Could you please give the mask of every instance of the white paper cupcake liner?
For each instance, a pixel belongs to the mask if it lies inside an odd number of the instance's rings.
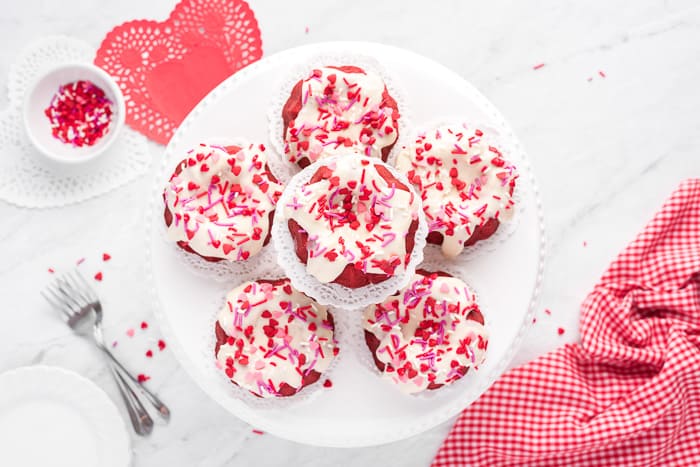
[[[423,259],[423,251],[426,243],[427,225],[420,201],[420,197],[407,179],[394,168],[377,159],[376,163],[385,166],[396,179],[407,186],[416,197],[418,212],[418,227],[415,233],[414,247],[404,272],[377,284],[372,284],[355,289],[332,283],[322,283],[306,271],[306,266],[297,258],[293,239],[289,231],[284,207],[292,202],[292,196],[299,191],[304,184],[308,182],[317,170],[324,165],[330,164],[345,156],[341,155],[325,158],[310,165],[291,179],[279,200],[275,213],[272,231],[272,238],[277,254],[277,261],[291,281],[294,287],[312,297],[319,303],[349,310],[367,306],[371,304],[380,302],[389,295],[402,288],[407,284],[416,267]]]
[[[405,95],[400,86],[376,59],[370,56],[355,54],[321,54],[311,56],[296,66],[289,70],[289,74],[282,78],[278,87],[279,91],[275,94],[268,111],[269,137],[277,157],[271,157],[271,169],[274,165],[274,171],[281,174],[281,181],[287,182],[297,173],[301,170],[297,165],[288,161],[284,150],[285,144],[283,136],[285,130],[282,115],[282,110],[297,82],[308,77],[311,70],[321,67],[350,65],[359,67],[379,75],[384,82],[388,92],[396,102],[401,116],[398,120],[399,130],[399,137],[388,156],[387,162],[395,158],[395,153],[405,141],[405,137],[410,133],[410,109],[406,102]]]
[[[339,316],[347,313],[343,310],[329,308],[329,312],[334,318],[334,337],[340,352],[335,356],[328,369],[322,372],[318,381],[304,388],[293,396],[281,397],[257,397],[247,389],[233,383],[217,364],[215,353],[216,340],[215,327],[219,313],[225,304],[227,292],[247,281],[272,280],[284,277],[281,273],[259,274],[254,272],[241,275],[232,286],[222,289],[222,293],[213,298],[207,305],[208,320],[202,320],[205,325],[201,331],[201,348],[203,355],[210,363],[207,368],[213,378],[218,379],[225,387],[230,396],[243,401],[246,405],[259,409],[282,409],[295,405],[307,403],[324,391],[330,391],[334,388],[325,388],[322,383],[327,379],[331,379],[340,359],[344,353],[345,342],[349,340],[346,336],[346,321]]]
[[[480,370],[475,367],[470,367],[466,375],[452,383],[435,390],[426,390],[416,393],[408,394],[404,393],[387,377],[377,367],[374,361],[372,353],[366,343],[363,316],[366,307],[359,312],[357,322],[349,329],[352,352],[356,355],[365,369],[383,380],[387,384],[393,386],[397,393],[405,397],[429,399],[435,397],[444,397],[444,393],[453,391],[457,393],[463,391],[473,373]],[[463,270],[453,265],[447,264],[441,259],[437,260],[427,260],[421,263],[417,268],[433,272],[441,271],[449,274],[465,282],[474,293],[480,306],[478,293],[466,279]],[[490,315],[488,311],[481,309],[484,317],[486,331],[490,333]],[[487,351],[486,359],[490,358]]]
[[[501,219],[497,230],[488,238],[477,242],[473,245],[466,247],[456,258],[449,258],[443,255],[440,245],[427,244],[425,251],[425,260],[440,260],[445,264],[460,267],[466,266],[474,259],[499,248],[517,229],[525,207],[523,191],[530,189],[529,182],[531,178],[529,165],[522,158],[522,151],[517,150],[514,142],[509,138],[496,125],[476,122],[466,118],[456,116],[432,120],[413,128],[406,138],[407,142],[400,147],[396,145],[388,161],[391,165],[395,167],[396,158],[401,151],[415,140],[419,134],[443,126],[474,128],[479,128],[485,130],[489,141],[495,146],[501,150],[505,160],[515,165],[519,177],[512,197],[514,204],[512,216],[506,220]]]

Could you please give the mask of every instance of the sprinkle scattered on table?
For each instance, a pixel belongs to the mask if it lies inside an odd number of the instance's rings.
[[[103,276],[102,272],[99,272],[94,275],[94,279],[97,281],[102,281],[103,277]]]
[[[252,433],[259,435],[264,435],[264,432],[260,430],[254,429],[253,428]]]
[[[82,264],[85,260],[85,258],[83,257],[81,258],[80,258],[76,261],[76,265],[78,266]]]
[[[551,310],[547,309],[544,309],[544,311],[547,315],[551,315]]]
[[[151,379],[150,376],[141,373],[137,375],[137,379],[139,383],[142,383],[147,381]]]
[[[603,78],[606,78],[606,74],[601,70],[599,72],[598,70],[598,74]]]
[[[307,25],[305,28],[305,34],[308,34],[309,32],[309,28]]]
[[[586,247],[587,246],[587,242],[585,241],[583,241],[583,247]]]
[[[560,327],[559,327],[557,331],[558,333],[558,335],[563,335],[565,332],[564,328]]]
[[[115,339],[112,343],[112,346],[113,348],[117,346],[118,345],[118,341],[116,340]]]
[[[132,328],[128,328],[130,329],[127,329],[126,333],[128,337],[133,337],[135,333],[134,329]]]
[[[48,272],[52,274],[56,272],[55,271],[54,269],[49,267],[48,270]]]
[[[142,321],[140,325],[141,329],[145,329],[144,330],[148,328],[148,323],[146,321]]]
[[[112,256],[107,253],[103,253],[103,254],[102,258],[105,262],[110,260]]]
[[[164,340],[161,339],[160,341],[159,339],[157,344],[160,351],[162,351],[166,348],[166,344]]]
[[[323,385],[325,388],[329,388],[333,385],[331,380],[330,379],[326,379],[323,384]]]
[[[537,64],[533,66],[533,70],[537,70],[542,68],[546,65],[544,63],[541,63]]]

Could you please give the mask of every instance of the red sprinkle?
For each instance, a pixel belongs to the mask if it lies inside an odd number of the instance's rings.
[[[78,147],[93,145],[109,131],[109,127],[112,117],[112,103],[107,97],[103,90],[90,81],[81,80],[61,85],[44,112],[50,123],[52,135],[61,142]]]
[[[140,325],[141,329],[147,329],[148,327],[148,323],[144,321],[140,323],[142,324]]]
[[[99,272],[95,274],[94,279],[97,281],[102,281],[103,277],[103,276],[102,272]]]
[[[141,383],[145,382],[151,379],[150,376],[143,374],[138,374],[137,376],[137,380],[140,384]]]
[[[105,262],[110,260],[111,258],[111,256],[107,253],[103,253],[103,261],[105,261]]]
[[[332,387],[332,381],[330,379],[326,379],[323,384],[323,387],[328,388]]]
[[[551,311],[549,309],[545,309],[544,311],[547,315],[551,315]]]
[[[153,357],[153,353],[152,350],[149,349],[145,354],[145,356],[149,358]]]
[[[533,70],[537,70],[545,66],[545,64],[544,63],[541,63],[537,64],[533,66]]]
[[[564,328],[560,327],[559,327],[557,331],[558,333],[558,335],[563,335],[565,331]]]
[[[159,339],[157,344],[160,351],[162,351],[166,348],[166,344],[165,341]]]

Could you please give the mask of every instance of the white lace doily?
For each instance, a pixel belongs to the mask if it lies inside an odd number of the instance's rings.
[[[63,63],[80,62],[91,63],[95,50],[82,41],[62,36],[49,36],[32,43],[19,53],[15,64],[11,67],[8,80],[8,90],[9,106],[0,113],[0,199],[22,207],[39,208],[59,206],[79,202],[110,191],[134,179],[147,171],[151,159],[145,137],[127,128],[123,128],[121,134],[103,156],[91,163],[78,167],[57,169],[45,160],[31,144],[24,129],[21,114],[25,94],[30,85],[45,71]]]
[[[350,310],[380,302],[388,296],[406,285],[412,276],[418,264],[422,261],[428,229],[420,198],[412,184],[393,167],[377,159],[376,163],[384,166],[399,181],[408,187],[417,201],[418,223],[414,238],[415,240],[408,264],[403,272],[382,282],[353,289],[339,284],[329,283],[322,283],[315,277],[307,273],[306,266],[298,259],[283,207],[291,203],[293,194],[300,190],[302,185],[308,182],[322,165],[330,164],[346,155],[335,155],[318,161],[308,166],[291,179],[278,202],[278,209],[276,209],[272,229],[272,238],[277,254],[278,263],[292,282],[294,287],[312,297],[322,304]]]

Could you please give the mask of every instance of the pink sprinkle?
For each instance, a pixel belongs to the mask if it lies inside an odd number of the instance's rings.
[[[48,272],[52,274],[56,272],[55,271],[53,268],[48,268]]]
[[[263,435],[264,433],[263,431],[255,429],[254,430],[253,428],[252,433],[259,435]]]
[[[126,332],[126,333],[128,337],[132,337],[134,336],[135,332],[133,328],[129,328]]]
[[[598,72],[601,77],[604,78],[606,77],[606,74],[601,70]]]
[[[549,309],[545,309],[544,311],[547,315],[551,315],[551,311]]]
[[[545,64],[544,63],[541,63],[537,64],[533,66],[533,70],[537,70],[545,66]]]
[[[586,247],[587,246],[587,242],[585,241],[583,241],[583,247]]]
[[[84,256],[83,258],[81,258],[76,261],[76,265],[78,265],[82,264],[85,260]]]
[[[586,81],[590,82],[594,79],[591,77],[590,77],[586,79],[588,80]]]
[[[117,346],[118,344],[118,343],[116,340],[112,342],[112,346],[113,348]]]
[[[309,32],[309,28],[307,25],[305,28],[305,34],[308,34]]]
[[[536,323],[536,319],[537,318],[533,317],[532,322],[532,324],[535,324]]]

